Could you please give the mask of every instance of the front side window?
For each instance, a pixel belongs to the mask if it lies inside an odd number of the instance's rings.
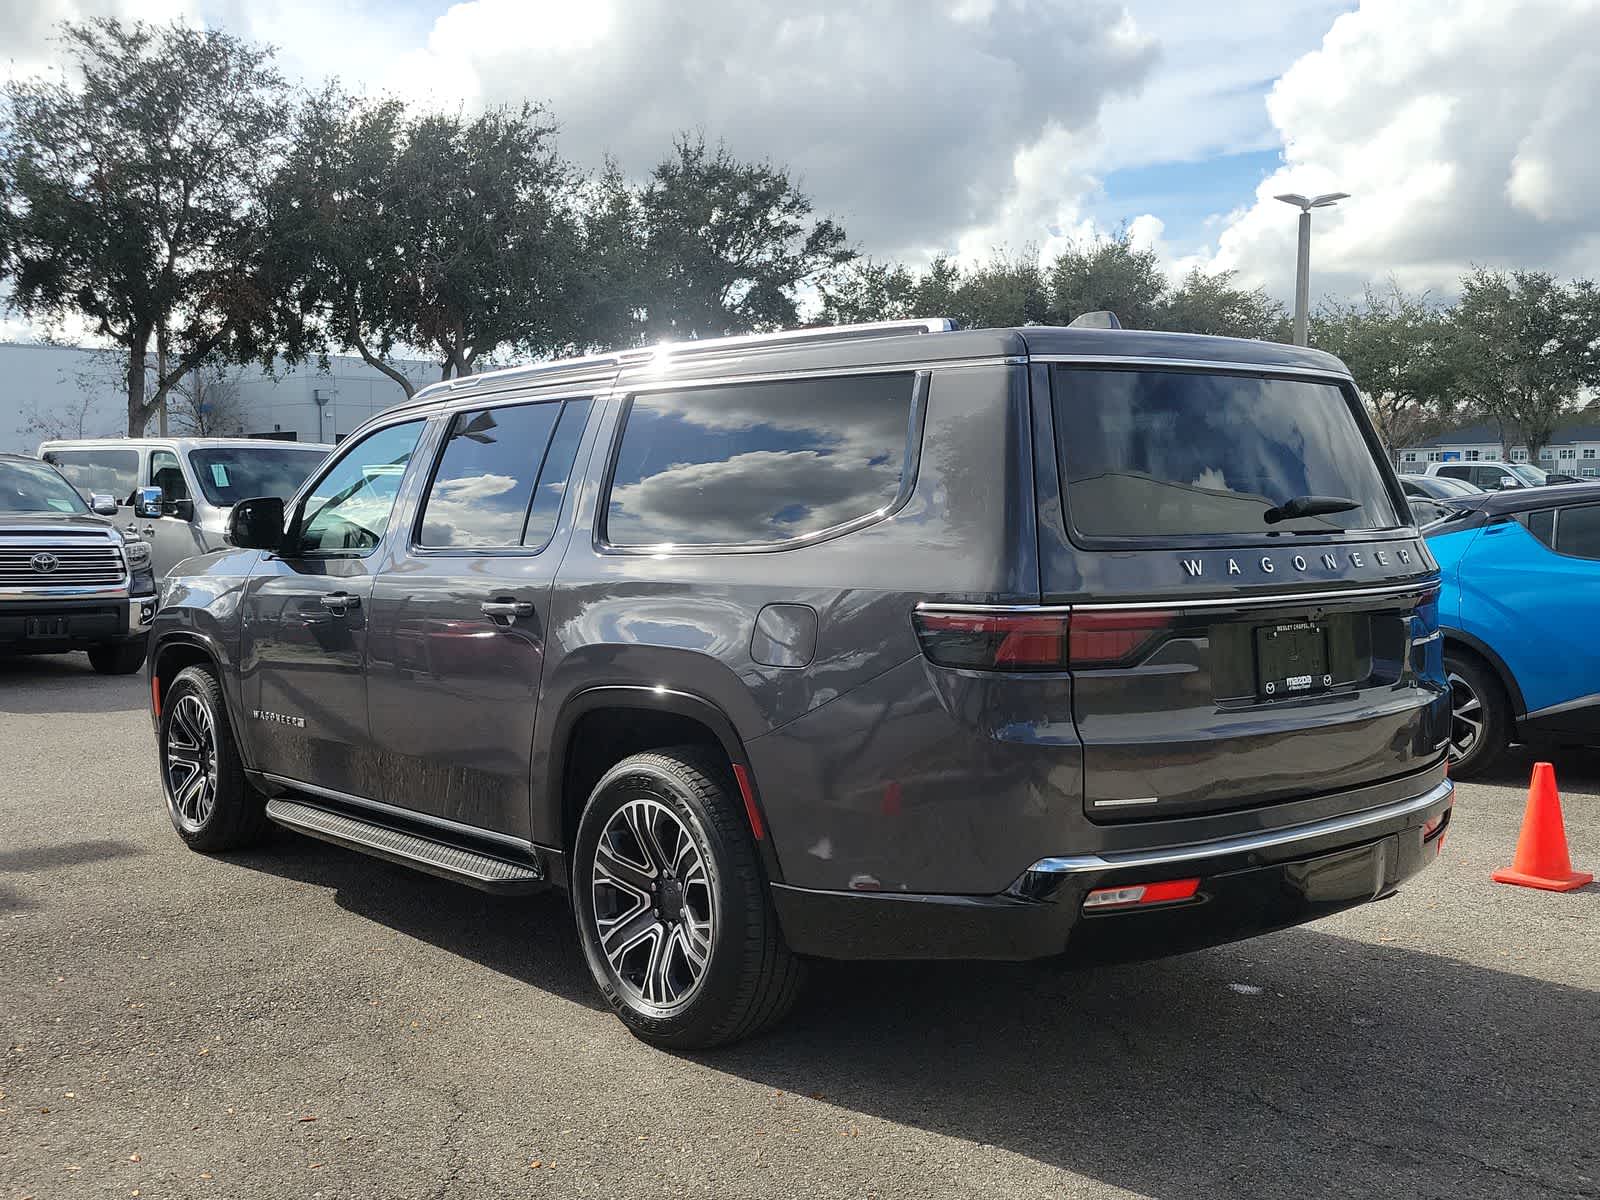
[[[58,468],[63,476],[86,498],[96,494],[111,494],[121,505],[131,504],[134,489],[138,486],[139,454],[138,449],[100,449],[48,451],[43,457]]]
[[[422,514],[418,543],[427,548],[476,548],[543,547],[552,534],[588,409],[587,399],[565,401],[556,400],[472,410],[454,415]]]
[[[1066,487],[1069,521],[1075,533],[1089,537],[1148,538],[1266,534],[1271,531],[1310,532],[1394,528],[1399,522],[1379,461],[1363,434],[1350,398],[1337,384],[1206,372],[1058,367],[1053,376],[1054,429]],[[1300,497],[1339,497],[1352,503],[1342,511],[1267,521],[1270,511]]]
[[[52,466],[9,460],[0,460],[0,514],[46,514],[51,513],[80,514],[87,511],[87,506],[76,490]]]
[[[161,489],[163,502],[168,503],[189,498],[188,487],[176,455],[166,450],[152,451],[150,462],[150,484]]]
[[[606,510],[606,540],[617,546],[677,545],[696,546],[773,544],[824,531],[881,512],[895,503],[906,477],[915,376],[909,372],[877,375],[744,384],[636,395],[631,401],[616,458]]]
[[[1560,509],[1556,524],[1554,548],[1560,553],[1582,558],[1600,560],[1600,505],[1585,505]]]
[[[312,495],[304,502],[300,524],[300,552],[327,555],[365,555],[377,547],[385,531],[408,463],[424,426],[423,421],[413,421],[380,429],[356,442],[315,486]]]

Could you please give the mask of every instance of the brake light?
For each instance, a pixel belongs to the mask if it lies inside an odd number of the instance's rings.
[[[1026,609],[1014,611],[923,607],[914,613],[914,624],[925,655],[937,665],[982,670],[1060,670],[1072,667],[1103,667],[1130,664],[1175,624],[1176,614],[1170,611],[1076,612]]]

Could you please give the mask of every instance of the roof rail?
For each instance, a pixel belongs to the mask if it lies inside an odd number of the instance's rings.
[[[809,342],[857,339],[953,331],[957,326],[952,318],[916,318],[912,319],[784,330],[772,332],[670,342],[623,352],[621,357],[624,364],[631,364],[656,357],[718,352],[749,347],[762,348]]]

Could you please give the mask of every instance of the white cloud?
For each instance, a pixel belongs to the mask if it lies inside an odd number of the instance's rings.
[[[53,41],[58,23],[65,21],[79,22],[99,17],[116,17],[125,20],[142,19],[153,22],[194,17],[195,5],[188,0],[0,0],[0,54],[6,76],[32,74],[56,58]]]
[[[1367,280],[1394,275],[1405,285],[1449,292],[1470,264],[1538,267],[1566,274],[1592,273],[1600,238],[1600,208],[1591,200],[1600,175],[1592,150],[1593,129],[1600,120],[1600,61],[1595,50],[1600,0],[1463,0],[1450,6],[1373,0],[1335,21],[1318,49],[1300,58],[1274,86],[1267,107],[1285,147],[1285,166],[1259,185],[1254,203],[1230,220],[1210,257],[1211,265],[1238,267],[1247,281],[1264,283],[1280,297],[1292,294],[1295,213],[1271,198],[1282,191],[1348,190],[1353,198],[1314,215],[1312,295],[1349,294]]]

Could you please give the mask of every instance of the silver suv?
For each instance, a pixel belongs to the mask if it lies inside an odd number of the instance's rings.
[[[85,498],[102,493],[116,498],[118,524],[128,534],[150,543],[156,577],[163,579],[179,561],[225,546],[224,535],[230,511],[237,500],[272,495],[286,497],[292,494],[333,447],[329,445],[280,442],[257,439],[188,438],[131,439],[109,438],[50,441],[40,445],[39,456],[57,467]]]

